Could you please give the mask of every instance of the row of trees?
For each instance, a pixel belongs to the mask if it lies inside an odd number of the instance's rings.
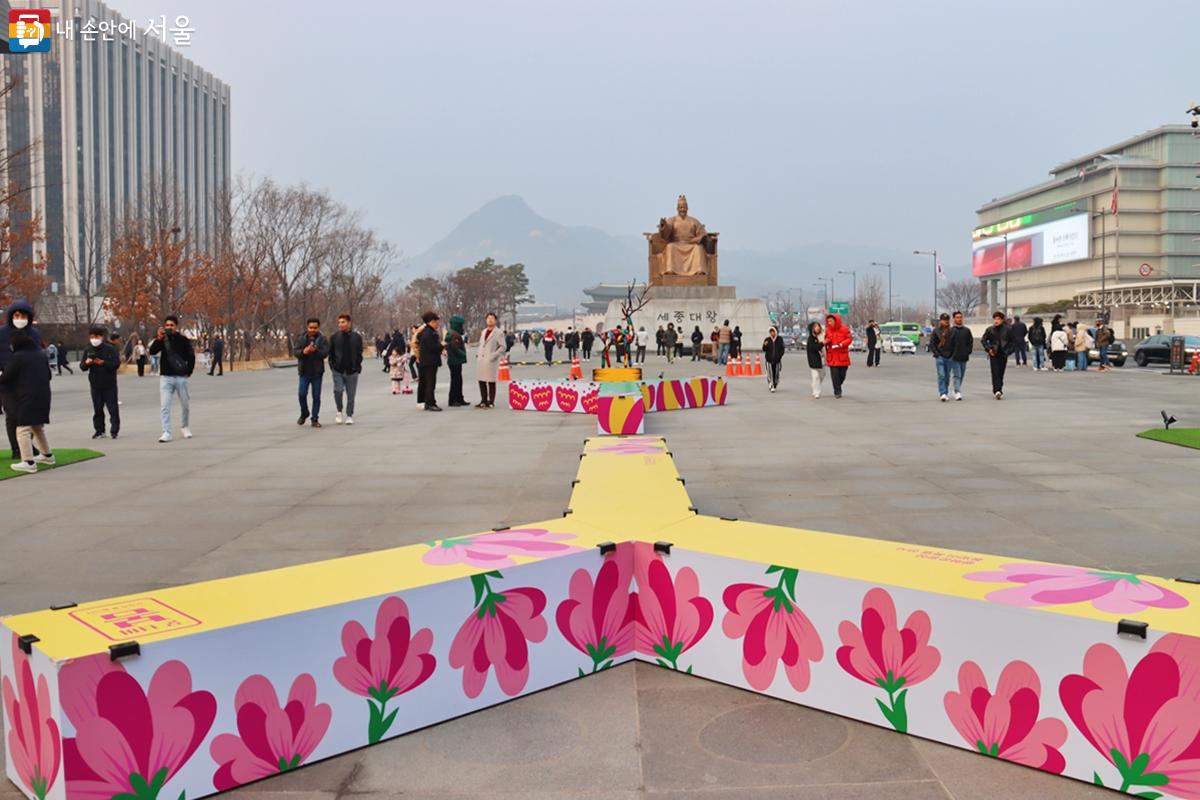
[[[426,276],[414,280],[396,293],[395,307],[403,319],[417,318],[425,309],[436,309],[443,313],[450,312],[462,315],[468,327],[477,330],[483,326],[486,314],[495,313],[511,329],[515,328],[516,309],[520,305],[534,301],[522,263],[507,265],[497,263],[490,257],[441,277]]]

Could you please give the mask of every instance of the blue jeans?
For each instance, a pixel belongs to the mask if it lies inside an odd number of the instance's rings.
[[[1045,364],[1046,351],[1044,346],[1035,345],[1033,348],[1033,365],[1035,369],[1040,369],[1044,368]]]
[[[937,373],[938,387],[939,396],[948,394],[950,376],[952,369],[953,360],[947,357],[940,356],[935,356],[935,364]]]
[[[310,416],[308,401],[309,387],[312,391],[312,401],[311,418],[314,422],[319,421],[319,416],[321,401],[321,390],[323,375],[310,376],[299,375],[299,400],[301,416],[306,418]]]
[[[730,346],[727,342],[723,344],[720,344],[719,349],[718,364],[726,364],[729,356]]]
[[[1076,351],[1076,369],[1084,371],[1087,369],[1088,357],[1087,351]]]
[[[951,359],[950,363],[954,381],[954,388],[955,392],[960,392],[963,382],[967,363],[964,361],[959,361]]]
[[[181,408],[181,424],[184,429],[189,427],[190,402],[188,384],[188,378],[184,376],[173,376],[161,375],[160,380],[160,408],[163,432],[169,434],[171,430],[171,405],[172,395],[178,395]]]
[[[1109,349],[1109,345],[1104,345],[1099,347],[1099,362],[1101,367],[1106,367],[1110,366],[1110,361],[1108,353]]]

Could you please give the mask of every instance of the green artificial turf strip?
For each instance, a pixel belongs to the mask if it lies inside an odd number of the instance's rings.
[[[39,472],[57,468],[92,459],[102,457],[103,453],[89,449],[54,449],[54,454],[56,461],[55,466],[39,465]],[[0,451],[0,481],[28,474],[12,470],[10,465],[16,461],[12,456],[11,451]]]
[[[1152,429],[1136,434],[1139,437],[1192,448],[1200,449],[1200,428],[1175,428],[1170,430],[1162,429]]]

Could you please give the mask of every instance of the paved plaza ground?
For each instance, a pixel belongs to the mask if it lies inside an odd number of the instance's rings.
[[[0,483],[0,613],[17,612],[395,546],[558,516],[566,505],[584,437],[595,433],[594,421],[584,416],[453,409],[437,414],[420,412],[410,398],[391,396],[377,362],[368,362],[353,428],[334,426],[331,388],[325,387],[324,429],[298,428],[293,370],[196,376],[192,382],[194,440],[159,444],[157,378],[121,377],[123,436],[97,443],[106,458]],[[768,394],[761,379],[734,379],[727,407],[650,416],[647,431],[665,436],[700,512],[791,526],[1168,576],[1200,573],[1196,489],[1200,481],[1200,451],[1134,438],[1168,410],[1186,426],[1200,426],[1200,381],[1131,366],[1109,373],[1038,373],[1010,368],[1005,401],[991,399],[986,362],[975,358],[967,371],[965,402],[937,403],[933,362],[926,356],[890,357],[879,370],[852,366],[844,399],[811,400],[803,354],[786,355],[781,393]],[[638,663],[574,682],[237,791],[234,796],[439,798],[801,800],[972,800],[1112,797],[1101,789]],[[51,443],[63,447],[93,446],[85,377],[56,377]],[[647,374],[678,377],[715,372],[713,365],[667,364],[651,357]],[[521,367],[516,375],[565,377],[566,368]],[[0,800],[19,796],[4,781]]]

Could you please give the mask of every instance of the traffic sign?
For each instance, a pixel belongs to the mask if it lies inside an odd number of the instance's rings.
[[[828,313],[847,315],[849,314],[849,301],[835,301],[829,303],[828,309]]]
[[[1149,277],[1153,271],[1153,267],[1148,263],[1142,263],[1139,267],[1138,271],[1140,276],[1145,277]]]

